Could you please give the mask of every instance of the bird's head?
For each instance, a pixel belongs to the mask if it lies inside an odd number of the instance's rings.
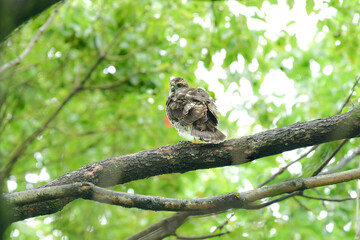
[[[189,88],[189,86],[187,82],[184,78],[180,77],[179,77],[172,79],[170,82],[170,86],[171,92],[174,92],[182,88]]]

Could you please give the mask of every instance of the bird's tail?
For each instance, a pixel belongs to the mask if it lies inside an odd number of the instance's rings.
[[[195,137],[197,137],[201,140],[207,142],[215,143],[219,143],[223,142],[226,138],[226,135],[222,133],[222,132],[215,128],[214,131],[201,131],[194,128],[193,128],[191,132],[191,135]]]

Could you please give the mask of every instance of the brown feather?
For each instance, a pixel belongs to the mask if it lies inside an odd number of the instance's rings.
[[[184,78],[175,78],[169,83],[172,90],[166,102],[166,113],[171,124],[176,127],[180,134],[187,132],[191,135],[198,138],[203,141],[217,143],[224,141],[226,137],[223,133],[216,128],[218,122],[217,109],[214,101],[211,97],[205,90],[198,88],[189,88],[188,84]]]

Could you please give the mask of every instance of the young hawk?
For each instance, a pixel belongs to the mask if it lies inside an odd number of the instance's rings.
[[[166,114],[171,124],[176,128],[180,135],[188,134],[206,142],[217,143],[223,142],[226,137],[223,133],[216,128],[218,121],[217,110],[214,101],[211,97],[205,90],[198,88],[190,88],[187,82],[184,78],[178,77],[170,80],[170,85],[171,91],[166,103]]]

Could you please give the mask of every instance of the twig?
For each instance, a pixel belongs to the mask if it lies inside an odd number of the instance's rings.
[[[174,235],[176,230],[185,222],[188,217],[200,216],[201,217],[207,216],[211,214],[217,214],[224,211],[208,210],[209,211],[190,212],[186,212],[176,213],[171,216],[161,220],[155,223],[143,230],[137,233],[126,239],[127,240],[146,240],[150,239],[153,240],[162,239],[165,237]]]
[[[28,45],[24,50],[18,57],[11,61],[5,64],[0,67],[0,74],[1,74],[8,69],[19,64],[30,52],[42,34],[47,28],[53,20],[63,2],[60,2],[53,12],[47,20],[38,30],[34,36],[31,40]]]
[[[176,230],[183,224],[191,213],[189,212],[184,212],[180,213],[177,213],[173,215],[153,224],[140,232],[139,232],[128,238],[126,239],[129,240],[149,240],[147,239],[155,240],[162,239],[168,236],[170,236],[174,235]]]
[[[318,196],[322,197],[324,195],[317,189],[311,189],[318,194]],[[323,206],[326,211],[329,211],[328,207],[326,206],[325,201],[321,201],[322,206]]]
[[[295,160],[285,166],[281,168],[274,174],[264,182],[258,186],[258,188],[264,186],[273,180],[279,175],[281,174],[292,165],[308,155],[310,153],[315,150],[318,146],[319,145],[314,145],[309,151],[305,153]],[[357,78],[350,91],[350,93],[346,100],[338,112],[339,115],[345,107],[349,102],[355,90],[355,88],[359,82],[360,80],[360,73]]]
[[[293,199],[302,207],[306,210],[310,212],[312,212],[312,210],[305,205],[299,200],[295,197],[297,196],[294,196]],[[299,194],[300,196],[302,195],[300,194]]]
[[[106,56],[106,60],[113,61],[123,61],[128,59],[135,55],[135,54],[140,52],[148,48],[149,46],[150,45],[147,45],[143,46],[129,53],[122,55],[118,56],[120,55],[110,55]],[[149,44],[151,44],[150,42]]]
[[[354,240],[358,240],[360,236],[360,232],[359,219],[359,201],[360,185],[360,181],[359,178],[356,182],[356,194],[357,192],[356,201],[356,206],[355,227],[355,232],[356,234]],[[360,160],[359,163],[359,167],[358,167],[360,170]]]
[[[302,194],[300,195],[299,196],[310,199],[317,200],[326,201],[337,202],[341,202],[350,200],[354,200],[355,198],[348,197],[346,198],[333,198],[317,197],[304,194]]]
[[[10,114],[11,116],[7,121],[3,121],[6,119],[2,119],[0,122],[0,137],[4,131],[11,121],[13,121],[13,116],[15,111],[15,107],[18,106],[19,101],[20,103],[20,98],[16,98],[13,105],[14,106]],[[3,116],[4,118],[7,111],[8,111],[9,107],[8,105],[5,105],[5,101],[7,100],[6,96],[7,97],[8,92],[10,92],[9,88],[5,88],[7,89],[6,92],[5,97],[1,105],[4,104],[5,106],[3,112]],[[24,89],[20,87],[23,85],[28,83],[30,81],[28,80],[24,82],[26,83],[19,84],[19,85],[15,87],[18,89],[20,88],[20,95]],[[1,183],[0,185],[1,187]]]
[[[359,82],[360,80],[360,73],[357,77],[357,78],[350,91],[350,93],[346,100],[340,109],[338,113],[339,115],[342,112],[345,107],[349,102],[355,90],[355,88]]]
[[[343,168],[345,166],[352,160],[355,159],[356,156],[360,155],[360,147],[359,147],[355,149],[352,154],[347,157],[344,158],[340,161],[333,167],[330,169],[325,173],[320,173],[319,175],[332,173],[337,172]]]
[[[95,63],[94,63],[90,69],[79,84],[77,84],[67,97],[63,100],[59,107],[55,110],[45,122],[22,142],[14,151],[11,156],[9,161],[0,175],[0,183],[3,183],[3,181],[10,173],[13,167],[17,161],[26,149],[28,145],[34,141],[34,139],[46,129],[49,124],[58,114],[62,109],[79,91],[83,89],[84,84],[89,80],[92,74],[99,65],[104,59],[107,53],[110,49],[116,42],[119,35],[129,26],[124,26],[119,30],[110,44],[104,53],[104,55],[99,56]],[[3,186],[0,186],[0,190],[1,188]]]
[[[220,236],[227,234],[228,234],[231,232],[229,231],[225,232],[211,235],[207,235],[195,237],[188,237],[182,236],[175,234],[173,235],[179,239],[207,239]]]
[[[153,70],[143,71],[138,71],[134,73],[132,73],[122,79],[117,81],[110,84],[99,85],[93,86],[83,87],[82,91],[83,90],[97,90],[95,89],[105,90],[120,86],[122,84],[127,81],[132,77],[141,74],[147,74],[154,73],[158,72],[165,71],[165,69],[151,69]]]
[[[124,130],[124,128],[122,127],[112,127],[96,130],[91,130],[83,132],[67,132],[67,131],[62,129],[57,126],[49,126],[49,128],[53,129],[64,135],[68,137],[85,137],[91,135],[102,134],[111,132],[115,132]]]
[[[83,85],[90,77],[93,72],[103,59],[104,58],[98,58],[98,59],[87,74],[79,85],[74,87],[74,88],[70,93],[62,102],[58,108],[54,111],[46,121],[22,142],[15,150],[12,154],[8,163],[7,164],[0,177],[1,180],[5,179],[8,176],[12,169],[14,165],[26,149],[28,145],[34,141],[34,139],[46,129],[49,124],[58,114],[62,109],[70,100],[75,95],[79,92]]]
[[[292,165],[299,161],[303,158],[305,157],[317,148],[320,145],[315,145],[309,150],[305,153],[303,154],[295,160],[291,162],[285,166],[281,168],[274,174],[269,178],[257,187],[258,188],[264,186],[273,180],[279,175],[281,174]]]
[[[251,204],[245,204],[244,209],[260,209],[269,206],[273,204],[287,199],[294,196],[301,194],[301,192],[298,191],[291,193],[271,200],[264,203],[258,204],[249,203]]]
[[[346,143],[350,140],[348,139],[344,139],[338,146],[334,151],[328,158],[328,159],[325,160],[318,169],[316,169],[312,175],[313,176],[315,176],[319,174],[322,170],[331,160],[340,150],[345,144]]]
[[[220,231],[228,224],[229,224],[230,219],[236,214],[233,213],[229,216],[231,217],[228,217],[226,221],[225,221],[220,225],[216,227],[215,232],[216,230],[220,230]]]

